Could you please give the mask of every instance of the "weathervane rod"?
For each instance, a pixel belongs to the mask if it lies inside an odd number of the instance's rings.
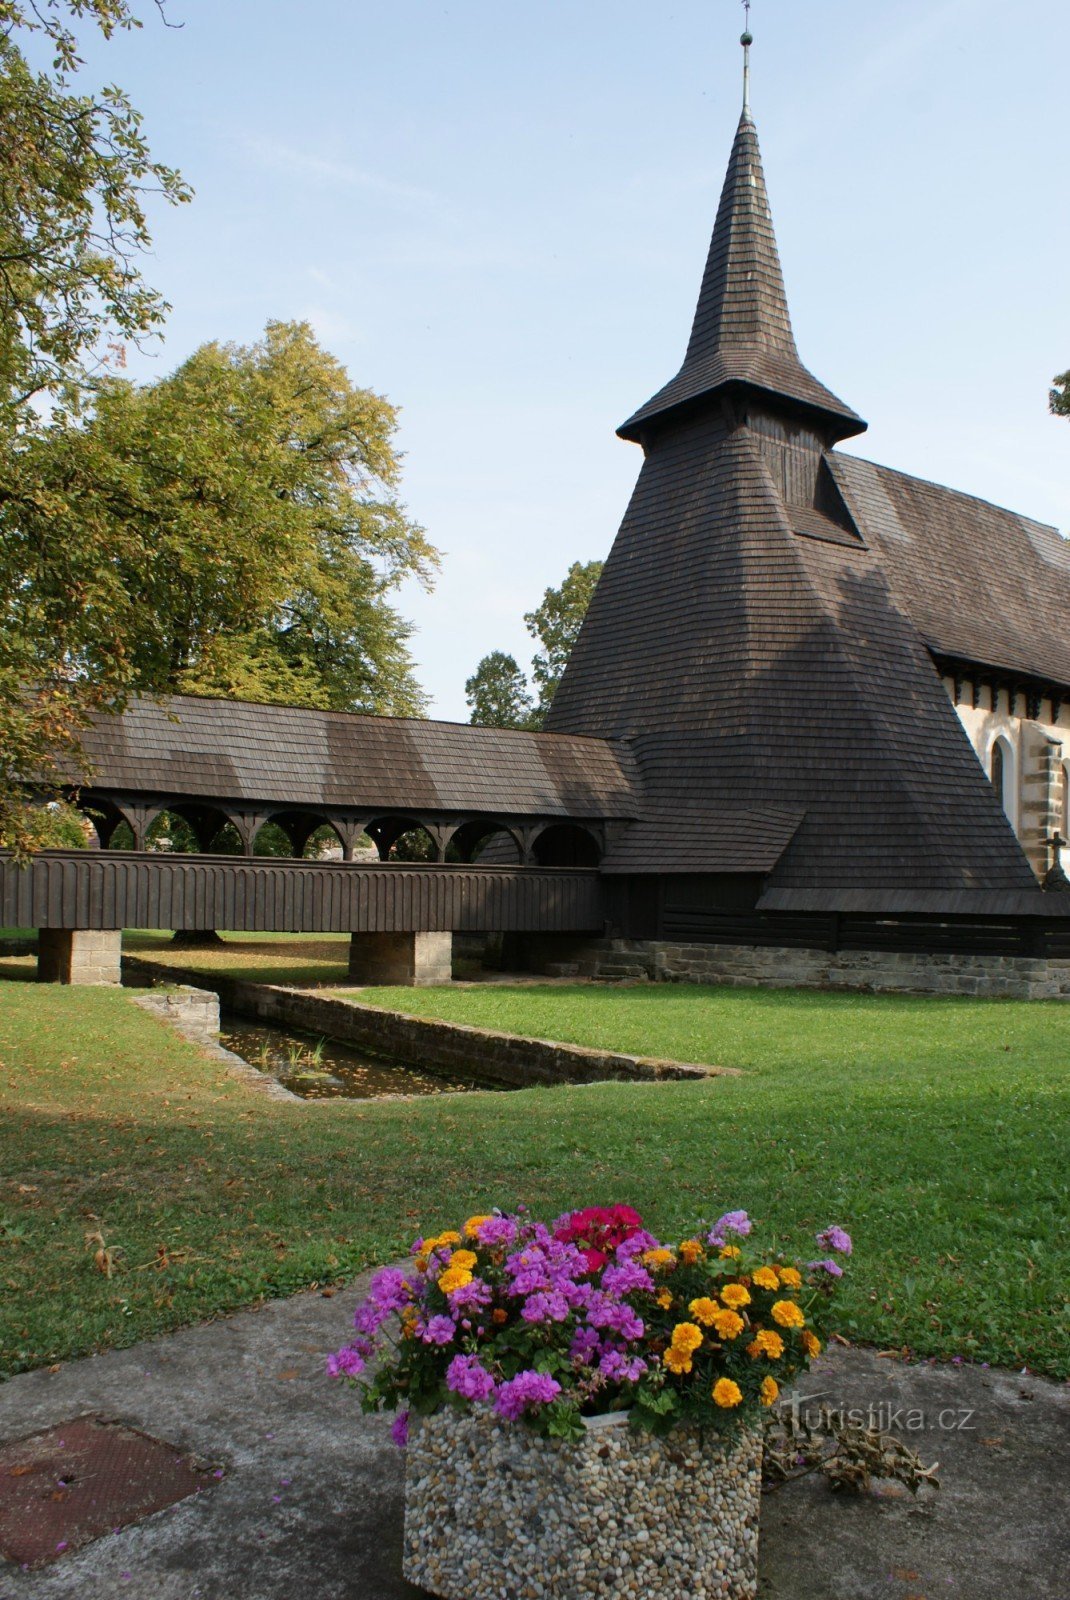
[[[749,23],[751,0],[742,0],[745,12],[746,25],[745,30],[741,36],[741,41],[744,51],[743,110],[744,115],[750,116],[750,47],[753,41]]]

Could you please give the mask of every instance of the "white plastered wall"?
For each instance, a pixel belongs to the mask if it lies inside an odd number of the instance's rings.
[[[998,741],[1003,747],[1005,779],[1003,805],[1035,873],[1041,881],[1052,863],[1051,838],[1056,831],[1067,837],[1067,785],[1070,768],[1070,706],[1060,706],[1054,716],[1052,703],[1046,697],[1037,709],[1040,715],[1030,718],[1024,694],[1010,695],[1007,689],[967,684],[960,687],[960,697],[955,708],[986,775],[993,777],[993,750]],[[954,679],[944,677],[945,686],[954,704],[956,698]]]

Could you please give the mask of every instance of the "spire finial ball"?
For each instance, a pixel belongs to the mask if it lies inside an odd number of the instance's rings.
[[[754,42],[752,34],[748,31],[745,31],[741,36],[740,42],[745,48],[751,46]]]

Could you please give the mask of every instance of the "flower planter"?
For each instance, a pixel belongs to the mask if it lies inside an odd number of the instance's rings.
[[[547,1439],[480,1406],[465,1413],[450,1408],[423,1419],[412,1418],[406,1463],[404,1573],[409,1581],[447,1600],[526,1600],[534,1595],[579,1600],[583,1597],[638,1597],[648,1600],[753,1600],[756,1594],[762,1429],[754,1424],[739,1429],[726,1444],[714,1433],[681,1426],[662,1438],[631,1431],[625,1412],[589,1419],[578,1444]]]

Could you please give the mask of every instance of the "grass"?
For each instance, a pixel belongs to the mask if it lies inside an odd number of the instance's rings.
[[[196,948],[173,946],[171,932],[149,930],[124,932],[123,952],[150,956],[155,961],[241,979],[296,986],[343,983],[347,977],[350,936],[325,934],[307,935],[227,932],[219,945]]]
[[[346,1275],[401,1254],[414,1232],[449,1225],[474,1210],[523,1201],[551,1213],[582,1201],[628,1201],[665,1232],[741,1204],[762,1220],[763,1233],[805,1253],[816,1228],[834,1220],[854,1232],[857,1249],[841,1303],[840,1328],[847,1336],[939,1356],[956,1354],[1063,1375],[1069,1370],[1066,1316],[1066,1063],[1070,1012],[1055,1005],[874,998],[743,990],[550,988],[375,991],[376,1003],[562,1038],[741,1066],[747,1075],[695,1084],[612,1084],[401,1102],[281,1104],[256,1095],[114,991],[10,983],[0,987],[0,1287],[0,1371],[37,1367]],[[123,1252],[110,1279],[94,1263],[99,1236]]]

